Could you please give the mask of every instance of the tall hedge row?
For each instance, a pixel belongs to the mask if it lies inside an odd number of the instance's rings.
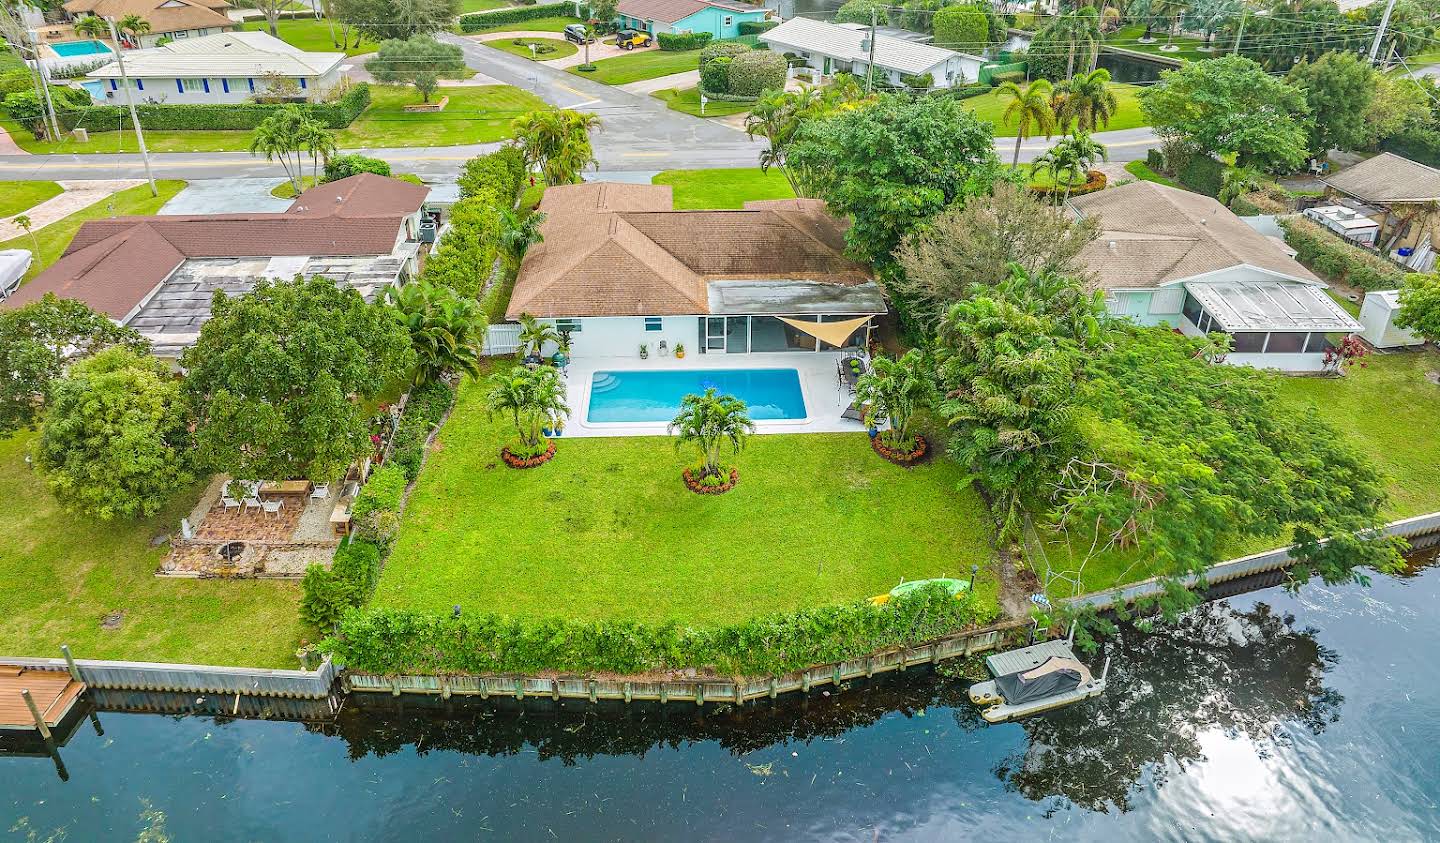
[[[940,9],[933,17],[934,45],[939,47],[967,53],[978,54],[987,47],[989,39],[989,22],[984,12],[974,6],[956,5]]]
[[[284,105],[269,103],[196,104],[136,104],[136,112],[144,129],[160,131],[252,130]],[[369,85],[360,82],[335,101],[300,105],[311,117],[331,129],[346,128],[370,106],[371,96]],[[57,115],[64,132],[81,126],[93,132],[133,128],[126,106],[120,105],[94,105],[82,109],[65,112]]]
[[[1400,288],[1404,279],[1405,271],[1384,258],[1348,243],[1338,236],[1301,216],[1290,216],[1277,219],[1285,235],[1285,242],[1296,250],[1298,260],[1318,275],[1329,280],[1368,290]]]
[[[771,675],[857,657],[890,647],[911,646],[994,621],[994,606],[967,593],[958,600],[941,587],[930,587],[878,607],[864,601],[761,616],[727,626],[691,629],[674,622],[651,624],[625,620],[583,621],[562,617],[526,618],[483,612],[462,612],[460,616],[406,610],[374,609],[349,612],[320,647],[350,669],[374,673],[495,673],[555,671],[635,673],[705,667],[727,676]]]
[[[711,40],[713,36],[710,32],[692,32],[688,33],[659,33],[656,37],[658,48],[662,51],[686,51],[705,47]]]
[[[556,3],[531,5],[485,13],[474,13],[460,16],[459,21],[462,32],[473,32],[548,17],[564,17],[573,16],[575,9],[574,3]]]

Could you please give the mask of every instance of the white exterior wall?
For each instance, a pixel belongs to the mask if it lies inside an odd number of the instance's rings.
[[[605,357],[639,357],[639,344],[647,344],[652,359],[658,356],[658,343],[664,339],[672,354],[677,343],[684,345],[687,356],[700,354],[699,316],[664,316],[661,331],[645,331],[645,317],[580,317],[581,330],[571,334],[571,358],[578,359]],[[554,352],[554,347],[545,349],[546,357]],[[556,324],[556,319],[544,319],[544,323]]]
[[[157,103],[184,104],[221,104],[250,102],[254,94],[264,91],[267,83],[260,77],[255,78],[256,91],[251,93],[247,78],[231,77],[226,80],[216,77],[185,77],[189,80],[207,79],[210,91],[205,91],[203,84],[193,91],[187,81],[183,94],[178,88],[176,78],[151,77],[139,80],[131,79],[132,86],[142,83],[144,87],[136,87],[135,96],[137,104],[152,100]],[[306,78],[306,88],[300,91],[313,101],[338,83],[339,73],[338,66],[319,80]],[[124,100],[121,80],[115,79],[113,88],[110,79],[102,79],[106,100],[123,105]],[[229,92],[225,90],[224,80],[229,82]]]
[[[201,37],[207,35],[217,34],[232,28],[217,26],[199,29],[180,30],[169,32],[153,32],[142,35],[139,39],[141,48],[155,47],[162,38],[168,38],[172,41]]]

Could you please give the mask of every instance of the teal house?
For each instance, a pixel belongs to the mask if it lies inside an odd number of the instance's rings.
[[[771,13],[766,9],[728,0],[620,0],[618,7],[618,20],[621,27],[653,33],[694,33],[709,32],[717,40],[739,37],[741,23],[763,21]]]

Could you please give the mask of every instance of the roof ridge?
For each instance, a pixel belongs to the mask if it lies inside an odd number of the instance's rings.
[[[618,247],[652,270],[666,285],[681,295],[687,300],[703,308],[708,308],[708,299],[697,298],[692,291],[685,290],[655,263],[652,255],[641,255],[620,237],[621,233],[629,234],[650,247],[650,251],[662,256],[681,270],[688,279],[704,285],[704,276],[692,269],[668,250],[617,214],[612,214],[611,219],[611,236],[608,242],[612,242]]]

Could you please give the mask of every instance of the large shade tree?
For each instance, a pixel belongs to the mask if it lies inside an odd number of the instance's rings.
[[[1440,342],[1440,274],[1408,274],[1399,295],[1400,309],[1395,322],[1397,326],[1410,330],[1430,342]]]
[[[429,35],[415,35],[405,40],[394,39],[383,42],[376,57],[366,61],[365,68],[377,81],[412,85],[420,92],[423,102],[429,102],[437,87],[442,76],[458,74],[466,69],[462,48],[451,44],[442,44]]]
[[[1289,83],[1303,92],[1311,114],[1309,129],[1309,150],[1313,155],[1325,157],[1331,149],[1356,150],[1366,144],[1370,136],[1363,119],[1378,90],[1380,74],[1366,62],[1349,53],[1331,52],[1310,61],[1303,61],[1292,69],[1286,78]]]
[[[198,458],[208,468],[250,480],[304,477],[323,480],[338,477],[350,463],[370,450],[368,419],[363,404],[402,382],[415,362],[410,334],[384,305],[367,303],[357,291],[321,277],[302,279],[285,282],[262,281],[251,293],[233,298],[216,291],[212,318],[202,328],[197,343],[183,354],[181,363],[188,373],[184,387],[194,422]]]
[[[63,378],[52,385],[50,406],[33,450],[35,464],[63,507],[104,520],[154,515],[168,502],[174,492],[193,478],[188,465],[188,434],[181,405],[180,385],[163,363],[145,353],[117,345],[74,364]]]
[[[395,39],[408,39],[417,35],[427,35],[448,30],[460,12],[461,0],[335,0],[334,10],[337,17],[344,25],[377,42]]]

